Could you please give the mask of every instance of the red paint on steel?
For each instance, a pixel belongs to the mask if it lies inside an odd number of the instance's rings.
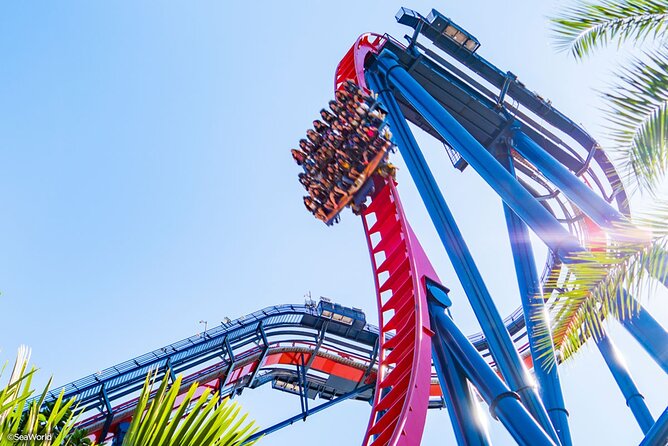
[[[379,314],[380,341],[379,368],[372,410],[364,441],[365,446],[372,445],[411,446],[420,444],[425,422],[431,386],[431,342],[425,290],[422,279],[425,274],[435,278],[433,270],[406,220],[393,179],[375,177],[376,192],[371,203],[362,217],[373,268]]]
[[[295,365],[302,364],[302,356],[307,362],[313,353],[293,352],[280,352],[268,354],[262,363],[252,359],[248,363],[243,362],[230,371],[229,379],[225,380],[225,362],[219,362],[185,377],[180,391],[179,398],[184,396],[192,382],[199,382],[199,386],[193,398],[197,400],[206,387],[217,391],[219,379],[226,383],[226,389],[237,384],[239,380],[249,375],[258,367],[263,368],[278,364],[283,365]],[[310,369],[325,374],[358,383],[364,376],[364,372],[369,365],[369,358],[358,358],[343,351],[327,348],[316,355]],[[119,423],[130,420],[138,399],[135,397],[113,408],[116,415],[110,427],[107,439],[111,438]],[[105,413],[98,413],[79,422],[77,426],[86,429],[90,437],[94,437],[98,443],[106,440],[100,437],[105,420]],[[293,342],[290,346],[296,350],[309,349],[315,349],[315,344],[310,342]],[[241,360],[251,355],[260,355],[260,349],[254,346],[247,351],[237,355]],[[376,374],[372,372],[364,383],[373,382]],[[270,347],[280,349],[280,345],[276,344]]]
[[[339,90],[347,80],[351,80],[361,87],[365,92],[369,93],[370,91],[367,86],[364,75],[364,66],[367,56],[371,53],[377,54],[387,39],[383,36],[372,33],[365,33],[359,37],[340,62],[337,67],[335,77],[335,90]]]

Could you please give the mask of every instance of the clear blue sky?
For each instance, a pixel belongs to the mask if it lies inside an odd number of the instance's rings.
[[[434,6],[476,35],[482,44],[479,52],[505,70],[509,69],[577,121],[600,136],[599,100],[592,88],[604,87],[606,58],[580,65],[551,48],[545,17],[555,11],[557,3],[528,1],[404,2],[392,1],[340,2],[59,2],[4,2],[0,7],[0,197],[3,214],[0,220],[0,315],[0,359],[10,359],[20,343],[33,347],[33,360],[41,369],[41,383],[51,374],[60,385],[195,333],[202,318],[216,323],[226,316],[233,318],[269,305],[300,302],[307,291],[362,308],[374,319],[374,288],[360,222],[348,212],[340,225],[329,229],[309,216],[302,207],[301,190],[289,152],[321,107],[331,98],[334,67],[358,35],[365,31],[388,32],[400,39],[407,31],[392,18],[401,5],[426,13]],[[438,144],[421,137],[428,158],[500,309],[505,315],[520,304],[499,201],[472,171],[454,172]],[[578,444],[634,444],[642,437],[596,350],[588,347],[574,362],[564,365],[562,375],[574,438]],[[315,444],[324,446],[359,443],[370,409],[364,403],[347,403],[265,439],[267,445]],[[396,158],[404,204],[442,279],[453,289],[454,314],[467,331],[477,330],[463,294],[401,160]],[[655,416],[664,408],[668,394],[668,380],[619,329],[612,329]],[[299,411],[298,399],[266,389],[245,393],[240,401],[263,426]],[[446,411],[431,413],[423,445],[453,444]],[[650,300],[658,319],[668,325],[666,295]],[[497,444],[510,444],[508,437],[498,436]]]

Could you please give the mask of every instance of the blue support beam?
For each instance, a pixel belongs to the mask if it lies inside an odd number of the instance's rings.
[[[644,439],[640,444],[640,446],[665,446],[668,438],[668,408],[666,408],[662,414],[657,420],[652,427],[646,434]]]
[[[636,340],[657,364],[668,374],[668,333],[663,326],[658,323],[644,307],[638,304],[638,311],[629,317],[622,318],[618,319],[623,326]]]
[[[370,69],[377,71],[369,76],[373,87],[380,93],[384,103],[388,97],[395,102],[395,110],[388,110],[391,117],[399,109],[389,89],[393,86],[420,114],[480,175],[496,192],[510,209],[534,231],[561,260],[567,263],[573,263],[573,255],[585,251],[576,238],[572,235],[476,140],[400,65],[393,53],[384,50]],[[443,215],[439,215],[440,209],[430,209],[442,198],[427,167],[422,173],[413,166],[424,161],[420,153],[414,156],[400,146],[402,154],[423,198],[441,238],[447,250],[447,235],[442,232]],[[594,203],[590,210],[602,225],[612,225],[620,215],[609,205],[609,209]],[[392,129],[396,132],[396,125],[391,118]],[[405,137],[403,130],[399,131],[399,138]],[[645,339],[641,343],[649,344],[649,340]],[[660,343],[667,338],[662,335]],[[586,197],[594,193],[590,191]]]
[[[595,341],[599,350],[626,400],[626,404],[630,409],[644,434],[647,434],[654,424],[654,420],[644,401],[644,398],[639,391],[632,378],[620,353],[606,334]]]
[[[264,328],[263,321],[258,322],[258,328],[257,330],[263,345],[261,353],[257,363],[256,367],[251,374],[248,379],[248,386],[252,386],[255,379],[258,373],[261,369],[261,367],[268,354],[270,349],[269,345]]]
[[[373,368],[376,364],[378,359],[379,349],[379,343],[380,339],[378,338],[375,343],[370,358],[368,366],[365,371],[363,375],[360,379],[357,385],[360,386],[364,383],[370,374],[373,370]]]
[[[337,398],[331,400],[316,407],[310,409],[309,414],[312,415],[322,411],[339,403],[355,397],[367,391],[375,389],[375,384],[368,384],[357,388]],[[266,435],[268,435],[303,419],[303,414],[301,413],[283,421],[250,436],[243,444],[248,444]]]
[[[375,82],[382,97],[395,102],[395,110],[390,111],[390,117],[398,108],[389,88],[394,87],[421,115],[478,173],[496,192],[502,199],[546,244],[563,262],[572,264],[574,255],[585,251],[577,239],[566,230],[549,211],[545,208],[474,138],[400,65],[392,53],[384,50],[371,68],[378,72],[369,76]],[[401,151],[413,178],[420,189],[427,183],[427,191],[419,190],[438,231],[440,224],[438,210],[430,209],[429,202],[435,203],[443,199],[436,187],[430,187],[429,183],[433,183],[433,178],[427,168],[423,173],[410,166],[424,161],[420,153],[415,157],[406,150]],[[668,337],[657,330],[653,332],[661,334],[656,341],[659,345],[668,345]],[[661,358],[665,347],[657,349],[655,358]],[[642,344],[649,345],[652,341],[643,334]],[[443,232],[438,232],[445,245],[447,244]],[[380,84],[378,80],[384,80],[385,84]],[[641,335],[640,331],[636,329],[636,335]],[[650,318],[644,319],[651,322]]]
[[[565,259],[582,250],[577,239],[566,230],[491,154],[450,114],[400,65],[394,55],[385,50],[376,60],[375,67],[385,78],[388,84],[395,87],[425,119],[479,174],[513,210],[546,244],[560,259]],[[416,176],[412,174],[417,183]]]
[[[513,131],[513,147],[539,170],[600,227],[610,230],[619,229],[621,224],[628,228],[630,224],[625,216],[615,209],[530,138],[515,127]],[[619,319],[622,324],[661,367],[668,373],[668,332],[636,301],[637,312]],[[653,270],[655,278],[668,286],[668,275],[665,269],[660,267]],[[668,260],[664,255],[661,265],[667,264]],[[620,308],[624,306],[619,298]],[[570,259],[561,259],[568,263]]]
[[[529,161],[600,227],[622,236],[619,232],[620,229],[630,229],[630,223],[627,218],[586,185],[564,166],[518,128],[513,128],[513,146],[523,157]],[[639,311],[627,318],[619,318],[624,326],[663,369],[668,374],[668,333],[647,311],[638,304]],[[657,267],[650,269],[654,277],[668,287],[668,271],[666,267],[668,263],[668,256],[664,255]]]
[[[119,423],[113,438],[111,446],[122,446],[123,442],[131,423],[127,421]]]
[[[447,348],[439,341],[440,337],[436,336],[432,339],[433,362],[439,379],[439,381],[458,445],[477,446],[486,446],[490,443],[485,426],[478,417],[473,415],[480,410],[478,404],[471,392],[465,373]],[[446,292],[438,285],[426,279],[427,291],[429,295],[430,314],[443,310],[442,306],[435,304],[433,300],[437,299],[441,302],[449,302]],[[436,322],[432,321],[431,326],[435,326]]]
[[[228,337],[227,336],[224,340],[222,347],[224,351],[223,359],[227,361],[229,365],[228,366],[224,374],[224,378],[221,388],[226,388],[230,376],[236,366],[235,356]]]
[[[649,233],[639,229],[634,230],[628,218],[597,194],[568,169],[522,131],[517,125],[513,130],[513,147],[526,159],[530,162],[570,200],[600,227],[614,234],[617,239],[640,242],[648,240]],[[653,276],[668,288],[668,254],[664,253],[659,265],[655,268],[650,269]]]
[[[308,383],[306,375],[306,365],[303,352],[300,359],[301,363],[297,365],[297,370],[299,382],[299,393],[303,420],[305,421],[308,416],[309,412],[308,401],[308,391],[307,387]]]
[[[570,200],[575,204],[600,227],[609,230],[620,229],[620,224],[630,224],[626,217],[597,194],[563,165],[524,133],[517,125],[513,129],[513,146],[524,158],[530,162]]]
[[[534,363],[534,374],[538,383],[539,393],[562,445],[570,446],[572,442],[568,422],[568,412],[565,407],[557,366],[553,351],[549,352],[550,357],[544,356],[546,352],[541,350],[538,344],[538,330],[543,327],[549,327],[549,322],[545,316],[543,297],[528,229],[525,223],[504,202],[504,212],[511,245],[529,343]],[[507,148],[502,147],[499,155],[508,171],[515,177],[514,165]],[[548,365],[550,358],[555,365]]]
[[[100,443],[104,441],[109,432],[114,416],[114,411],[108,396],[104,383],[103,382],[100,392],[100,396],[104,404],[106,411],[105,423],[102,428],[100,436]]]
[[[558,442],[558,437],[543,405],[538,396],[532,379],[528,374],[517,351],[469,250],[421,151],[392,93],[382,77],[371,72],[368,76],[368,83],[379,95],[388,112],[388,119],[398,146],[454,268],[458,276],[489,344],[489,348],[501,373],[511,388],[521,394],[522,400],[531,414],[536,418],[547,432]],[[505,175],[510,175],[496,160],[492,159]],[[391,72],[405,71],[401,68]]]
[[[165,372],[168,373],[169,378],[171,383],[174,383],[176,379],[176,376],[173,370],[171,363],[171,357],[168,357],[165,363]]]
[[[491,415],[499,419],[519,445],[535,446],[556,444],[527,411],[520,401],[517,393],[511,391],[486,362],[475,348],[447,314],[445,310],[449,302],[442,302],[431,295],[429,299],[429,307],[430,319],[433,323],[432,328],[435,333],[434,342],[440,342],[443,348],[448,350],[456,360],[489,406]]]

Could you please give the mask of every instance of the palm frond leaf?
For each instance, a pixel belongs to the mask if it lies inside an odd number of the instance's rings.
[[[640,190],[654,193],[668,171],[668,48],[664,46],[656,51],[648,53],[642,58],[635,58],[629,68],[620,70],[619,80],[611,88],[612,93],[604,94],[609,106],[608,112],[610,137],[622,161],[622,174],[630,180],[626,184],[636,184]]]
[[[668,0],[603,0],[598,2],[580,2],[576,5],[565,8],[558,17],[552,18],[553,30],[557,47],[562,50],[569,51],[577,58],[582,58],[590,54],[596,49],[607,45],[615,41],[619,44],[630,41],[641,43],[648,37],[660,39],[664,37],[668,26]]]
[[[547,365],[554,365],[555,357],[564,360],[572,356],[591,338],[598,339],[605,333],[604,324],[611,319],[627,319],[633,317],[640,309],[640,299],[650,294],[658,283],[668,284],[668,203],[658,203],[652,215],[639,218],[618,231],[629,232],[640,226],[647,229],[653,236],[650,241],[608,241],[605,246],[594,247],[589,251],[576,255],[565,268],[554,272],[548,280],[547,287],[556,290],[557,295],[551,309],[552,321],[549,327],[537,318],[539,329],[537,333],[539,348],[542,352],[541,357]]]
[[[182,390],[182,379],[179,375],[171,385],[164,379],[156,391],[152,390],[157,375],[157,371],[148,375],[129,428],[123,440],[123,446],[167,446],[171,445],[188,446],[210,445],[215,446],[241,446],[257,429],[255,422],[246,422],[247,414],[240,415],[240,406],[226,399],[220,400],[218,392],[213,392],[208,388],[196,397],[199,382],[191,384],[181,401],[177,399]]]
[[[47,395],[51,380],[37,398],[28,404],[28,398],[33,394],[32,381],[35,369],[27,369],[30,353],[29,349],[21,347],[10,376],[5,386],[0,388],[0,446],[16,446],[37,444],[36,441],[29,440],[13,441],[15,435],[35,434],[47,436],[47,439],[38,443],[48,445],[68,445],[73,444],[70,440],[70,434],[74,432],[75,416],[72,409],[74,400],[63,400],[63,393],[44,411],[43,403]]]

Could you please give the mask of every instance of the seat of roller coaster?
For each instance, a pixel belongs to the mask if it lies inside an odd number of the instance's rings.
[[[392,146],[385,118],[387,113],[380,105],[375,98],[367,94],[349,80],[345,85],[345,91],[337,91],[335,100],[330,101],[329,105],[332,112],[325,109],[320,110],[320,119],[313,120],[313,129],[306,130],[307,139],[300,140],[300,150],[292,149],[293,160],[304,169],[304,173],[299,174],[299,180],[309,193],[304,199],[305,206],[317,218],[329,225],[338,222],[340,212],[346,207],[351,207],[354,213],[359,215],[365,208],[366,198],[373,193],[373,182],[369,181],[375,173],[383,176],[394,175],[394,167],[387,162],[387,156]]]
[[[363,205],[367,197],[373,193],[373,181],[369,181],[376,172],[386,155],[387,151],[380,151],[367,166],[348,191],[341,201],[338,202],[336,208],[329,213],[323,220],[327,225],[331,225],[340,212],[346,207],[351,205],[355,209],[360,209]]]

